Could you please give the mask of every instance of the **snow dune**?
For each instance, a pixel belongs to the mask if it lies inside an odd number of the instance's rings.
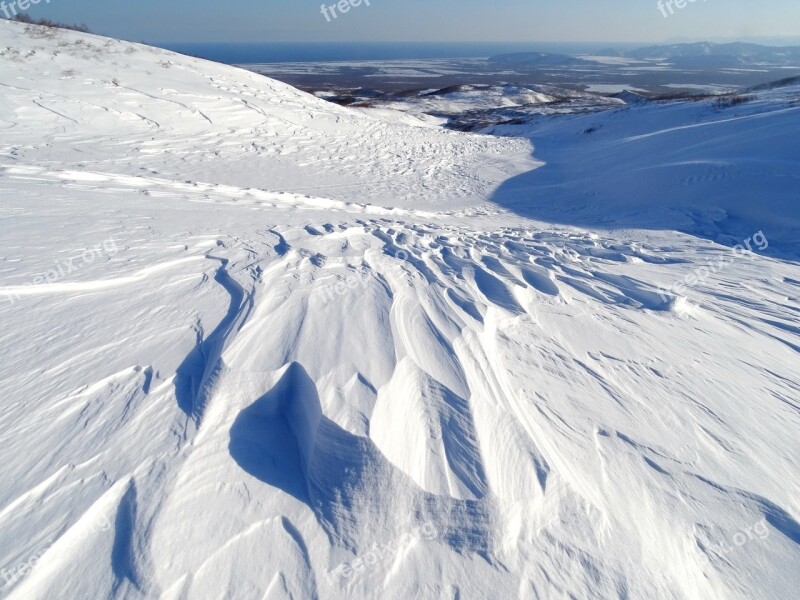
[[[796,178],[796,87],[762,93],[757,105],[734,109],[724,128],[731,145],[699,144],[698,112],[720,120],[711,104],[632,107],[543,125],[542,141],[514,138],[460,134],[376,112],[346,110],[252,73],[136,45],[68,31],[52,35],[0,20],[0,229],[0,341],[2,348],[0,539],[1,592],[11,598],[762,598],[793,598],[800,580],[799,359],[800,268],[789,253],[740,252],[721,269],[697,278],[696,269],[729,254],[737,229],[722,225],[710,233],[674,225],[676,218],[713,214],[693,194],[745,192],[760,179],[789,211]],[[737,222],[760,227],[779,249],[797,239],[796,210],[776,224],[774,205],[763,203]],[[120,251],[97,257],[62,279],[26,286],[50,268],[110,238]],[[738,135],[743,148],[766,158],[755,166],[738,157],[747,186],[714,180],[716,161],[728,161]],[[612,152],[648,172],[636,201]],[[687,166],[656,167],[667,137],[671,148],[690,147]],[[769,124],[769,139],[757,138],[756,112]],[[586,135],[586,119],[603,127]]]

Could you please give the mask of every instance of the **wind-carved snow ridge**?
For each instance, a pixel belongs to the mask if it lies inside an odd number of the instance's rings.
[[[625,230],[585,223],[592,178],[558,181],[562,173],[587,170],[548,143],[579,141],[578,163],[614,136],[640,137],[650,125],[665,134],[637,139],[634,154],[646,163],[648,144],[672,135],[708,167],[687,170],[686,187],[713,186],[713,144],[699,143],[684,125],[722,118],[710,103],[634,107],[554,122],[541,151],[559,160],[545,165],[531,156],[530,141],[442,131],[417,122],[336,107],[252,73],[140,46],[69,32],[46,35],[0,20],[0,228],[0,338],[3,342],[0,515],[1,592],[11,598],[697,598],[794,598],[800,571],[798,480],[800,267],[789,258],[798,214],[787,212],[778,231],[766,201],[745,213],[706,206],[688,214],[682,198],[660,207],[665,221]],[[758,101],[724,117],[725,140],[763,123],[773,142],[759,167],[737,173],[744,188],[791,189],[795,87],[760,93]],[[60,260],[80,254],[111,238],[119,252],[95,257],[56,282],[40,278]],[[758,224],[775,252],[731,251],[739,231]],[[647,168],[654,190],[677,174],[674,160],[669,169]],[[545,206],[560,214],[559,225],[530,219]],[[725,268],[696,273],[726,256]],[[589,135],[586,119],[603,126]]]
[[[227,273],[228,259],[220,258],[208,254],[207,258],[220,262],[214,278],[216,282],[224,288],[230,296],[230,303],[227,313],[214,330],[205,337],[199,332],[197,345],[176,370],[175,391],[179,407],[188,415],[197,420],[201,419],[207,398],[209,379],[213,380],[220,367],[219,359],[227,338],[247,319],[247,314],[252,307],[252,297]]]

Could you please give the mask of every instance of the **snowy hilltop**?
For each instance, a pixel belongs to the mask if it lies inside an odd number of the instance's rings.
[[[800,585],[800,204],[800,84],[789,84],[741,96],[693,102],[642,102],[584,115],[555,116],[532,125],[505,125],[483,135],[445,130],[429,119],[391,110],[340,107],[249,71],[88,34],[0,21],[0,320],[2,401],[0,427],[0,595],[15,599],[271,599],[720,598],[790,600]]]

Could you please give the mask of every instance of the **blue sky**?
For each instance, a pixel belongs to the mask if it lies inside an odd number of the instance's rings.
[[[328,22],[321,12],[321,0],[50,0],[41,0],[40,4],[28,10],[31,15],[72,22],[85,22],[94,32],[137,41],[157,42],[292,41],[500,41],[517,42],[584,41],[621,41],[644,42],[690,41],[789,36],[800,37],[800,1],[790,0],[686,0],[686,5],[665,17],[657,6],[658,0],[504,0],[500,2],[485,0],[370,0],[371,6],[362,5]]]

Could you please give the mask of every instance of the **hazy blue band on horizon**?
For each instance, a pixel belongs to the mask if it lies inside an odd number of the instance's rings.
[[[160,43],[155,45],[163,48],[185,54],[229,64],[244,64],[278,62],[313,62],[336,61],[469,58],[486,57],[501,53],[535,51],[569,54],[579,54],[592,53],[607,47],[624,48],[635,48],[640,44],[599,43],[394,43],[385,42],[381,43],[243,43],[239,44],[201,43]]]

